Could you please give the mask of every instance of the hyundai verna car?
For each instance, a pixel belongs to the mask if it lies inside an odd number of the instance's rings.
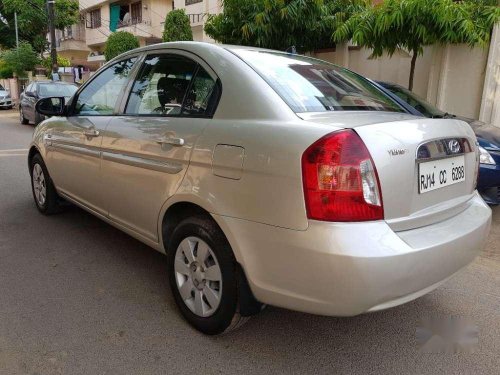
[[[480,158],[480,168],[477,189],[483,198],[487,203],[496,205],[500,204],[500,129],[492,125],[473,119],[455,115],[444,112],[427,102],[414,93],[399,85],[385,82],[376,82],[386,90],[389,95],[411,113],[419,116],[423,116],[431,118],[455,118],[469,123],[476,135],[479,146]]]
[[[476,139],[470,127],[460,120],[419,118],[408,114],[371,82],[350,71],[317,59],[267,50],[189,42],[176,42],[135,49],[110,61],[66,103],[63,97],[39,100],[37,110],[50,117],[36,128],[28,156],[35,204],[44,215],[59,211],[61,198],[74,203],[168,256],[168,277],[174,298],[185,320],[204,333],[217,334],[232,329],[267,304],[310,313],[334,316],[350,316],[400,305],[428,293],[472,261],[484,245],[489,231],[492,212],[475,190],[478,166]]]

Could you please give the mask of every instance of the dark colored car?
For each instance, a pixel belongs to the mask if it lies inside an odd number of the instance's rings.
[[[440,110],[409,90],[401,86],[396,84],[378,81],[378,83],[389,95],[409,112],[416,115],[431,118],[455,118],[467,122],[473,128],[478,140],[480,152],[480,168],[479,179],[477,188],[485,201],[490,204],[500,204],[500,129],[494,126],[486,124],[480,121],[447,113]]]
[[[42,121],[44,117],[35,111],[35,104],[39,99],[47,97],[65,97],[66,101],[70,99],[79,87],[71,83],[47,81],[34,81],[29,84],[20,96],[19,102],[20,120],[22,124],[27,124],[31,122],[36,125]]]

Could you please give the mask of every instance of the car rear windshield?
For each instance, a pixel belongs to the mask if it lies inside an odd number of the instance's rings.
[[[45,97],[58,96],[70,97],[77,91],[77,87],[73,85],[69,84],[53,84],[47,83],[49,84],[40,84],[39,89],[39,96]]]
[[[282,98],[296,113],[313,112],[358,110],[404,112],[402,108],[369,81],[354,72],[320,60],[303,56],[274,52],[254,50],[237,49],[233,51],[255,70]]]

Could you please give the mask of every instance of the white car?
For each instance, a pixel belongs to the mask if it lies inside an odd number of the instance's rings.
[[[9,109],[13,108],[13,104],[9,90],[6,90],[1,84],[0,87],[0,108],[5,109]]]
[[[36,206],[44,214],[58,212],[61,198],[74,203],[168,256],[170,283],[175,300],[186,320],[203,333],[216,334],[226,331],[268,304],[305,312],[335,316],[349,316],[393,307],[428,293],[472,261],[484,245],[490,228],[491,212],[476,191],[478,156],[475,136],[468,124],[454,119],[438,120],[410,116],[365,78],[345,69],[316,59],[267,50],[189,42],[157,44],[131,51],[110,61],[66,103],[63,97],[39,100],[37,110],[49,118],[36,127],[28,158]]]

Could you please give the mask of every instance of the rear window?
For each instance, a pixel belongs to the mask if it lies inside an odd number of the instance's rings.
[[[60,96],[69,97],[73,95],[77,91],[77,87],[73,85],[67,84],[40,84],[38,89],[39,95],[43,97]]]
[[[355,110],[404,112],[402,108],[369,81],[355,73],[348,70],[323,61],[303,56],[254,50],[237,49],[233,51],[256,71],[282,98],[295,112],[353,111]]]

